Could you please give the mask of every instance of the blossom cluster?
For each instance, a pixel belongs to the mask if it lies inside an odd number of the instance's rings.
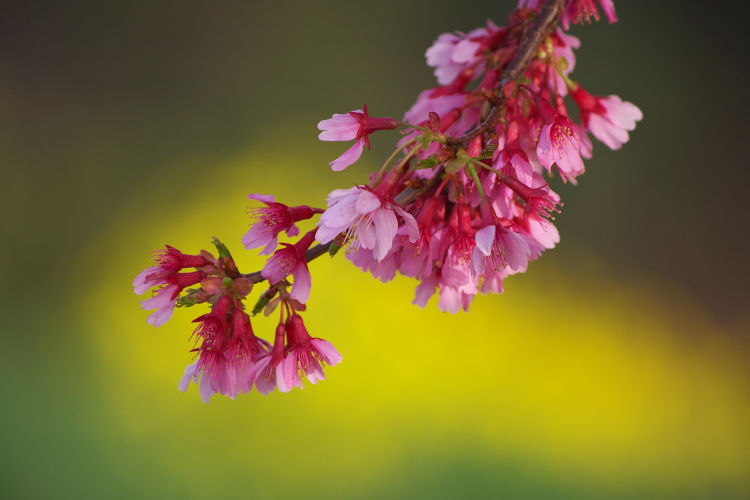
[[[210,312],[197,318],[194,334],[196,361],[187,368],[181,389],[195,380],[205,401],[217,392],[233,398],[256,387],[262,394],[302,387],[302,375],[313,383],[325,378],[323,366],[339,364],[341,356],[329,341],[309,336],[301,316],[311,295],[312,279],[307,262],[322,254],[344,248],[349,261],[384,282],[399,274],[418,280],[414,302],[423,308],[435,294],[440,310],[453,313],[468,309],[477,294],[502,293],[505,277],[526,271],[530,263],[559,242],[559,234],[553,222],[563,203],[547,181],[556,176],[575,185],[593,151],[590,135],[614,150],[621,148],[642,116],[638,107],[617,97],[593,95],[572,77],[580,41],[566,31],[571,25],[600,18],[599,8],[610,22],[618,21],[612,0],[521,0],[504,27],[491,22],[473,31],[441,34],[426,53],[427,64],[434,69],[437,85],[420,93],[402,120],[370,116],[368,106],[319,122],[321,141],[355,141],[330,167],[338,172],[356,163],[370,146],[370,136],[379,131],[401,129],[397,147],[380,169],[370,175],[368,183],[330,192],[326,209],[282,204],[272,196],[255,194],[248,197],[263,205],[250,210],[254,222],[242,240],[246,249],[262,248],[261,255],[271,255],[260,272],[240,274],[226,246],[215,240],[219,257],[205,251],[189,256],[171,247],[157,253],[155,265],[142,272],[133,283],[137,294],[155,287],[156,295],[142,302],[145,309],[156,309],[148,321],[156,326],[166,323],[177,305],[211,304]],[[244,303],[255,283],[269,282],[251,313],[280,311],[273,344],[256,336]],[[301,235],[296,223],[320,216],[315,228]],[[576,104],[580,121],[572,119],[568,105]],[[278,243],[282,233],[295,241]]]

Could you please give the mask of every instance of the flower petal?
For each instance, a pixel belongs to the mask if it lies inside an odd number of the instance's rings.
[[[365,140],[364,138],[360,138],[343,154],[338,158],[329,164],[334,171],[342,171],[357,161],[361,156],[364,148]]]
[[[495,237],[496,229],[495,225],[489,225],[477,231],[475,236],[477,248],[486,256],[490,256]]]
[[[306,263],[304,262],[299,262],[292,271],[292,275],[294,279],[292,290],[290,294],[290,297],[304,304],[309,300],[311,289],[311,274]]]

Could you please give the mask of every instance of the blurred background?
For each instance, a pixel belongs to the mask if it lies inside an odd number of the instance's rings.
[[[401,116],[422,89],[434,84],[422,54],[440,32],[475,28],[490,18],[502,24],[516,4],[512,0],[436,1],[157,1],[4,1],[0,24],[0,149],[2,157],[2,348],[0,352],[0,495],[4,498],[361,499],[404,498],[738,499],[750,497],[750,405],[747,181],[748,60],[741,3],[617,1],[621,23],[574,27],[583,43],[574,77],[596,94],[615,93],[641,106],[646,117],[621,152],[598,146],[578,187],[559,186],[565,202],[559,247],[531,266],[528,273],[507,279],[505,295],[478,298],[470,314],[444,315],[433,302],[424,310],[411,305],[414,283],[404,278],[382,285],[340,257],[313,263],[314,289],[306,321],[312,333],[332,341],[345,356],[325,382],[290,394],[250,395],[203,404],[194,388],[181,394],[176,387],[190,358],[188,339],[195,310],[180,310],[165,328],[150,328],[131,287],[132,278],[150,262],[150,251],[169,243],[189,253],[207,247],[213,234],[227,242],[245,272],[260,267],[261,261],[241,248],[248,192],[273,193],[289,203],[320,205],[327,191],[359,182],[386,157],[396,136],[382,133],[362,162],[341,174],[326,165],[343,151],[341,144],[317,142],[317,121],[368,103],[373,114]],[[259,318],[255,332],[270,336],[274,324]]]

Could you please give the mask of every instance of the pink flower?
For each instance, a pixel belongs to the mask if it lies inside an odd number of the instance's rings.
[[[166,249],[154,252],[156,265],[148,268],[138,274],[133,283],[134,289],[136,294],[141,295],[151,288],[157,286],[167,284],[168,278],[182,269],[191,267],[198,268],[211,264],[203,255],[187,255],[172,247],[167,244]]]
[[[637,122],[643,118],[642,112],[637,106],[614,95],[603,97],[594,96],[587,92],[582,86],[579,85],[571,92],[581,111],[581,120],[584,126],[598,139],[613,150],[619,150],[629,139],[628,132],[634,130]]]
[[[553,164],[557,165],[563,179],[574,181],[577,176],[583,174],[585,169],[581,156],[582,152],[582,141],[578,126],[569,118],[559,114],[555,114],[554,118],[543,126],[539,139],[536,152],[540,163],[550,171]]]
[[[513,190],[525,203],[524,210],[524,216],[534,215],[539,218],[543,218],[554,219],[554,213],[559,211],[560,199],[558,195],[549,189],[548,185],[544,185],[536,188],[532,188],[522,183],[517,179],[511,176],[504,176],[501,181]]]
[[[200,385],[200,393],[205,403],[209,402],[213,394],[218,393],[234,399],[241,393],[248,393],[254,384],[253,373],[254,361],[267,353],[268,344],[263,340],[255,337],[251,327],[249,316],[236,307],[230,318],[229,309],[233,302],[226,296],[222,296],[209,314],[202,316],[195,320],[199,325],[194,334],[198,339],[202,339],[202,345],[196,349],[200,354],[198,361],[188,366],[180,384],[180,389],[185,392],[192,381]]]
[[[331,343],[323,339],[311,337],[307,331],[301,316],[295,313],[287,319],[286,325],[289,342],[287,355],[282,364],[282,384],[276,376],[280,392],[287,392],[295,387],[303,388],[301,376],[306,375],[309,381],[314,384],[326,378],[322,367],[326,364],[334,366],[341,362],[342,356]]]
[[[440,292],[440,298],[438,306],[441,311],[456,314],[461,310],[468,311],[472,302],[478,291],[474,281],[470,281],[460,287],[442,286]]]
[[[294,280],[290,297],[302,303],[306,303],[309,298],[311,290],[311,276],[307,264],[306,253],[315,238],[315,231],[309,231],[297,244],[281,243],[285,247],[276,251],[266,264],[261,273],[272,284],[278,283],[291,274]]]
[[[452,33],[442,33],[435,41],[431,47],[427,49],[425,55],[428,66],[435,67],[435,75],[440,85],[449,85],[461,72],[465,66],[465,61],[458,62],[454,60],[453,55],[456,50],[456,46],[462,39],[458,36]]]
[[[266,203],[266,207],[253,209],[249,212],[256,222],[244,236],[242,241],[247,250],[265,246],[260,255],[271,255],[278,245],[278,236],[283,230],[291,237],[298,235],[300,231],[294,223],[311,218],[315,212],[311,207],[307,206],[290,207],[284,204],[276,202],[273,195],[250,194],[248,198]]]
[[[585,22],[589,22],[593,18],[598,21],[600,18],[599,12],[594,0],[570,0],[566,9],[563,14],[562,21],[564,27],[568,30],[571,23],[578,24]],[[610,23],[616,23],[618,19],[615,9],[613,0],[597,0]]]
[[[568,87],[563,75],[567,76],[575,69],[576,63],[576,58],[574,50],[580,48],[581,43],[579,39],[562,31],[559,27],[552,36],[554,55],[558,63],[557,67],[548,68],[546,72],[550,90],[561,96],[566,96],[568,93]],[[564,58],[564,63],[561,62]]]
[[[379,261],[374,259],[373,255],[371,250],[360,248],[354,249],[347,253],[347,258],[364,271],[370,271],[374,277],[384,282],[390,281],[395,277],[400,256],[398,254],[398,244],[396,243],[384,259]]]
[[[468,67],[479,60],[478,53],[482,46],[479,40],[488,34],[487,28],[479,28],[466,35],[458,36],[452,33],[442,33],[425,53],[428,66],[434,67],[437,80],[440,85],[450,85]]]
[[[345,190],[335,190],[328,196],[328,208],[321,216],[315,239],[322,243],[327,243],[340,234],[345,232],[353,248],[362,248],[372,250],[374,259],[380,261],[384,259],[390,250],[399,227],[396,215],[401,217],[412,241],[416,241],[419,236],[418,226],[413,216],[397,205],[385,202],[376,194],[362,186]]]
[[[271,352],[263,355],[256,362],[251,372],[250,377],[254,381],[256,389],[263,394],[267,395],[274,391],[280,382],[279,388],[281,392],[288,392],[284,385],[282,372],[283,368],[282,363],[286,356],[285,350],[286,326],[282,321],[277,327],[275,341]]]
[[[318,139],[325,141],[346,141],[356,139],[354,145],[342,155],[330,163],[333,170],[338,171],[344,170],[359,159],[366,144],[370,149],[369,135],[380,130],[390,130],[399,126],[399,122],[392,118],[371,118],[368,114],[368,109],[365,104],[364,110],[357,110],[344,114],[334,114],[332,118],[319,122],[318,127],[321,132]]]
[[[483,275],[499,271],[506,274],[525,272],[528,266],[529,261],[538,258],[544,249],[540,244],[527,235],[497,225],[487,225],[476,233],[476,250],[474,256],[474,265],[478,273]]]
[[[166,286],[160,289],[156,295],[149,299],[142,301],[142,308],[146,310],[156,310],[148,319],[148,323],[158,327],[163,325],[172,317],[177,300],[180,294],[184,288],[197,284],[206,276],[204,272],[200,271],[194,271],[196,272],[171,274],[163,282]]]
[[[565,9],[562,15],[562,24],[566,30],[570,28],[570,23],[579,24],[583,22],[589,22],[592,17],[597,20],[600,18],[598,10],[595,4],[595,0],[569,0]],[[618,19],[615,9],[613,0],[597,0],[603,10],[610,23],[616,23]],[[541,0],[519,0],[518,6],[538,9],[540,8]]]

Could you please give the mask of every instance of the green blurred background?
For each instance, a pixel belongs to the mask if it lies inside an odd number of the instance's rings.
[[[747,181],[747,91],[750,80],[742,3],[618,1],[621,24],[574,27],[583,42],[575,77],[596,94],[616,93],[642,107],[646,118],[620,153],[598,146],[578,187],[564,186],[565,211],[559,221],[563,242],[522,275],[508,279],[504,296],[478,298],[470,314],[443,315],[432,302],[425,311],[411,305],[414,283],[404,278],[382,285],[340,258],[314,263],[314,290],[306,320],[313,333],[333,341],[345,358],[324,383],[285,395],[251,395],[204,405],[194,389],[183,395],[176,386],[190,358],[188,339],[195,310],[181,311],[161,330],[149,326],[130,285],[136,273],[149,264],[149,251],[168,243],[188,252],[206,248],[213,234],[230,244],[244,271],[258,267],[262,261],[241,249],[248,192],[274,193],[287,202],[319,204],[329,190],[359,182],[385,157],[396,136],[377,137],[364,162],[335,174],[326,165],[343,147],[316,141],[316,121],[367,103],[373,114],[401,116],[420,90],[434,83],[422,54],[440,32],[478,27],[489,17],[503,24],[514,1],[252,2],[156,1],[104,2],[70,1],[4,2],[0,24],[0,148],[2,156],[2,348],[0,352],[0,497],[5,498],[361,499],[404,498],[740,499],[750,497],[750,406]],[[259,318],[255,331],[269,335],[274,325]]]

